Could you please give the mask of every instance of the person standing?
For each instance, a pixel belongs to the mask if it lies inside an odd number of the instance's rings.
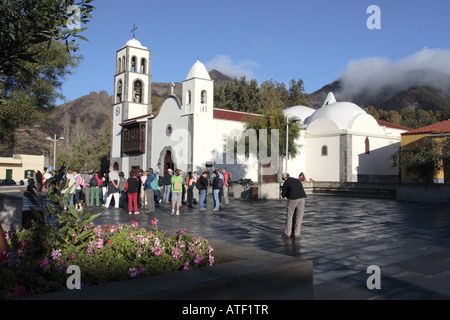
[[[142,171],[141,176],[140,174],[141,186],[140,194],[141,202],[142,206],[146,206],[150,203],[148,203],[149,200],[145,191],[144,186],[149,174],[149,171]]]
[[[220,201],[219,202],[220,185],[219,172],[215,171],[213,171],[212,190],[213,190],[214,202],[214,206],[213,211],[219,211]]]
[[[287,238],[291,237],[292,232],[292,228],[294,225],[294,238],[301,238],[301,226],[304,214],[304,211],[306,196],[302,183],[299,179],[291,178],[288,173],[283,173],[282,177],[284,181],[282,188],[282,197],[288,199],[286,220],[285,231],[282,235],[282,237]]]
[[[175,214],[175,205],[176,207],[176,215],[179,215],[179,208],[182,202],[183,184],[183,177],[184,176],[180,175],[180,170],[176,169],[174,174],[171,179],[171,183],[172,205],[172,210],[171,215]]]
[[[90,206],[90,181],[91,175],[85,170],[81,175],[83,178],[85,182],[85,186],[82,191],[83,195],[84,204],[88,206]]]
[[[145,192],[148,204],[148,209],[151,213],[155,212],[155,198],[154,189],[152,188],[152,184],[156,177],[155,173],[153,172],[153,168],[150,168],[149,171],[148,176],[147,176],[143,186],[144,194]]]
[[[119,208],[119,182],[120,180],[119,173],[115,168],[111,167],[110,166],[110,171],[108,177],[109,177],[108,188],[108,193],[107,200],[105,206],[105,208],[109,208],[109,207],[112,197],[114,197],[114,206],[115,208]]]
[[[208,185],[208,181],[207,176],[208,178],[208,172],[203,170],[202,174],[197,181],[196,186],[196,187],[199,191],[199,210],[201,211],[205,211],[205,202]]]
[[[228,188],[231,182],[231,178],[230,174],[226,171],[226,168],[222,168],[223,182],[223,195],[224,203],[225,205],[229,205]]]
[[[173,170],[169,168],[166,173],[165,173],[163,178],[164,190],[164,194],[163,199],[164,203],[168,203],[170,198],[171,190],[171,180],[173,172]]]
[[[136,176],[136,174],[133,170],[130,172],[130,176],[127,180],[125,187],[126,193],[127,191],[128,205],[128,209],[130,216],[133,210],[135,214],[139,214],[137,199],[139,191],[140,185],[140,183]]]
[[[80,176],[79,170],[74,170],[75,180],[75,201],[76,209],[78,210],[82,210],[82,189],[84,188],[85,184],[84,180],[81,175]]]
[[[97,208],[98,207],[100,206],[99,197],[99,180],[97,172],[93,172],[92,176],[90,180],[91,195],[90,196],[90,204],[92,207],[96,203]],[[94,201],[95,199],[95,203]]]
[[[195,186],[196,181],[194,177],[193,176],[191,171],[189,171],[186,178],[187,198],[188,207],[192,208],[193,198],[193,193]]]
[[[66,188],[63,189],[62,192],[64,195],[64,197],[66,193],[69,193],[69,201],[68,206],[70,206],[70,207],[74,205],[75,183],[76,183],[75,175],[73,173],[71,168],[68,168],[67,171],[66,175],[66,179],[67,183],[65,184]]]
[[[123,207],[123,203],[126,196],[125,187],[126,182],[127,180],[124,175],[124,172],[120,172],[119,175],[119,195],[120,193],[119,200],[119,207]]]
[[[108,193],[107,187],[108,185],[108,177],[106,173],[101,173],[101,177],[102,181],[101,186],[101,196],[103,206],[105,204],[106,204]]]

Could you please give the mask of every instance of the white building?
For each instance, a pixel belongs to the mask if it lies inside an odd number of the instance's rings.
[[[234,151],[226,148],[234,147],[233,138],[238,139],[243,136],[244,124],[242,119],[249,116],[258,117],[259,115],[213,108],[214,84],[203,64],[199,61],[194,63],[182,84],[182,97],[178,97],[173,94],[164,101],[158,113],[153,113],[150,101],[151,86],[150,63],[150,50],[143,46],[136,39],[132,39],[117,52],[113,114],[111,164],[117,164],[126,175],[133,169],[145,169],[152,168],[163,173],[169,168],[177,168],[189,171],[226,167],[236,181],[241,178],[249,178],[255,181],[261,180],[262,175],[276,168],[275,177],[287,170],[293,177],[304,171],[307,178],[319,181],[397,181],[397,170],[391,167],[391,155],[396,152],[400,142],[400,134],[407,130],[385,123],[381,124],[354,103],[336,101],[332,93],[329,94],[323,106],[317,110],[303,106],[296,106],[285,109],[284,112],[288,119],[297,119],[292,125],[300,125],[301,134],[297,142],[301,149],[297,157],[288,160],[286,169],[285,161],[272,160],[271,170],[262,169],[255,155],[250,154],[249,158],[234,156]]]
[[[301,136],[297,142],[301,147],[300,155],[288,162],[288,170],[293,176],[304,172],[307,178],[317,181],[360,182],[396,182],[398,178],[398,169],[392,167],[392,155],[398,151],[401,139],[400,134],[408,129],[400,126],[377,120],[355,104],[348,102],[337,102],[334,96],[331,92],[327,97],[322,107],[317,110],[303,106],[297,106],[285,109],[284,112],[287,117],[302,119],[297,123],[303,128]]]

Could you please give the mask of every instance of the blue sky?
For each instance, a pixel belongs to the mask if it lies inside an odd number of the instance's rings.
[[[215,68],[226,74],[239,77],[243,75],[261,82],[269,80],[286,83],[292,79],[303,79],[306,93],[312,93],[349,71],[351,63],[353,73],[370,78],[370,70],[378,67],[381,59],[386,70],[390,70],[406,61],[413,61],[416,66],[426,60],[440,70],[450,70],[450,1],[434,0],[422,1],[412,0],[318,0],[312,1],[294,0],[260,1],[250,0],[205,1],[201,0],[179,1],[127,0],[97,0],[92,4],[97,8],[92,12],[93,17],[83,34],[90,42],[80,41],[81,54],[85,57],[78,69],[65,81],[62,92],[69,102],[93,91],[105,90],[112,95],[115,66],[115,54],[132,36],[133,23],[137,25],[136,38],[152,51],[151,70],[152,82],[180,82],[184,80],[191,66],[198,59],[210,69]],[[370,5],[377,5],[380,10],[380,29],[369,29],[366,22],[373,14],[366,11]],[[361,61],[366,67],[361,70],[353,67]]]

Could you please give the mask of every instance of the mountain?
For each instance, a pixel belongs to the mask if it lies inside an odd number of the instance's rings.
[[[47,155],[53,152],[53,143],[45,138],[49,137],[53,139],[55,134],[59,137],[63,136],[65,139],[59,142],[57,142],[68,146],[76,139],[86,139],[88,140],[97,139],[100,131],[105,130],[110,123],[111,108],[113,97],[109,95],[107,91],[92,92],[73,101],[56,107],[52,115],[41,125],[37,126],[20,128],[16,133],[16,141],[14,153],[23,154]],[[159,99],[161,103],[170,96],[171,90],[171,83],[158,83],[154,82],[152,85],[152,97]],[[216,70],[211,70],[210,75],[211,79],[215,81],[215,86],[225,86],[227,82],[232,81],[231,78]],[[181,98],[182,94],[182,83],[176,82],[174,91],[177,96]]]
[[[159,99],[161,103],[170,96],[171,90],[171,83],[152,82],[152,97]],[[229,82],[233,81],[233,79],[217,70],[213,68],[209,73],[211,79],[214,80],[214,85],[219,87],[224,86]],[[176,81],[175,84],[174,92],[176,96],[181,97],[182,95],[182,83]]]
[[[450,115],[450,80],[447,89],[443,86],[437,87],[422,85],[413,85],[407,88],[395,87],[384,88],[376,94],[370,94],[363,90],[350,93],[349,91],[343,89],[343,84],[341,80],[337,80],[308,95],[309,100],[312,106],[316,108],[321,107],[328,93],[332,91],[338,101],[348,101],[364,107],[372,106],[378,109],[400,111],[405,108],[412,110],[422,109],[425,110],[440,110]]]

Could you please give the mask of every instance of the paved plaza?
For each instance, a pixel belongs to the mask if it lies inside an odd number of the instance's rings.
[[[284,230],[286,200],[257,200],[231,199],[230,205],[221,207],[219,212],[212,212],[212,197],[208,195],[207,211],[199,212],[198,207],[181,207],[179,216],[170,216],[171,206],[163,203],[154,213],[148,214],[143,208],[139,215],[129,215],[126,209],[94,209],[103,213],[95,222],[108,224],[137,222],[142,226],[148,227],[152,219],[158,219],[158,228],[171,233],[178,230],[184,230],[212,241],[214,240],[311,260],[314,266],[314,299],[320,300],[339,299],[366,300],[370,299],[403,300],[450,299],[450,212],[448,204],[399,202],[391,199],[377,199],[311,194],[307,198],[301,239],[285,239],[280,236]],[[367,267],[375,265],[380,268],[380,289],[368,289],[366,282],[373,273],[367,273]]]

